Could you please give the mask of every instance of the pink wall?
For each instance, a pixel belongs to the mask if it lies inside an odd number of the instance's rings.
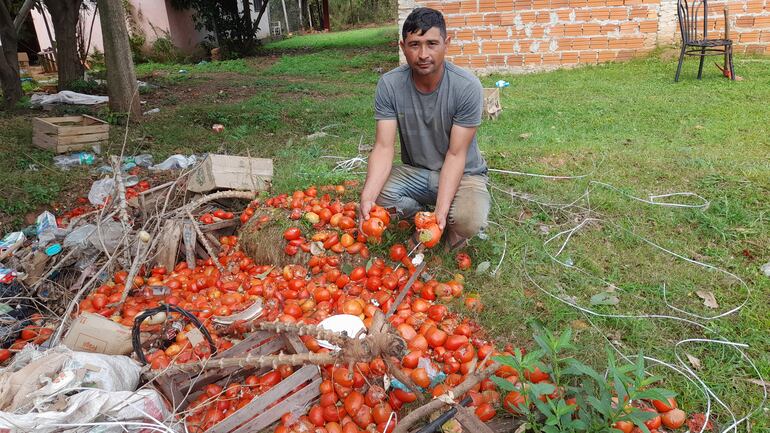
[[[138,28],[146,37],[146,47],[149,48],[156,39],[166,36],[171,38],[175,46],[185,53],[193,53],[198,47],[198,43],[202,41],[207,33],[196,30],[192,17],[192,12],[175,10],[167,0],[130,0],[132,16]],[[43,15],[33,8],[32,17],[41,50],[51,47],[51,42],[47,34]],[[91,53],[95,49],[103,52],[102,34],[100,21],[97,14],[94,24],[91,39]],[[93,9],[81,12],[81,22],[85,23],[85,30],[88,35],[94,14]],[[53,37],[53,29],[47,10],[46,16]]]

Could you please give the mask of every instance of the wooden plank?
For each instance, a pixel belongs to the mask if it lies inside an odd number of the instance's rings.
[[[182,222],[176,219],[165,220],[163,228],[160,234],[161,238],[155,258],[155,265],[165,267],[170,272],[173,270],[178,254],[179,243],[182,236]]]
[[[89,126],[65,126],[59,127],[58,135],[59,137],[79,135],[102,133],[109,134],[109,125],[91,125]]]
[[[238,225],[240,221],[239,218],[234,217],[233,219],[219,221],[211,224],[204,224],[200,225],[201,232],[205,233],[219,230],[225,228],[232,227]]]
[[[45,118],[33,118],[33,132],[38,133],[36,132],[45,133],[52,133],[54,134],[58,132],[57,126],[45,121]]]
[[[88,150],[92,146],[98,144],[106,144],[108,140],[102,140],[104,141],[99,141],[83,143],[72,144],[66,145],[58,145],[56,152],[59,153],[65,153],[73,151]]]
[[[64,116],[62,117],[57,117],[39,118],[42,120],[54,126],[60,126],[54,124],[61,123],[70,123],[81,122],[83,116]]]
[[[59,145],[65,145],[81,143],[85,143],[98,142],[108,140],[109,136],[108,133],[101,132],[99,133],[95,133],[79,135],[63,136],[59,136],[58,141]]]
[[[108,122],[105,121],[94,117],[93,116],[85,115],[86,114],[82,115],[83,119],[83,125],[87,126],[89,125],[93,125],[100,124],[109,126]]]
[[[242,433],[259,431],[278,420],[285,413],[310,400],[320,394],[319,387],[321,380],[317,365],[306,365],[301,368],[272,388],[221,422],[211,428],[207,433]],[[267,410],[267,408],[280,398],[286,395],[298,386],[309,381],[311,382],[278,404]],[[257,414],[255,418],[249,420],[248,417]]]
[[[57,152],[57,145],[55,141],[48,136],[44,134],[33,134],[33,145],[39,148],[46,150]]]

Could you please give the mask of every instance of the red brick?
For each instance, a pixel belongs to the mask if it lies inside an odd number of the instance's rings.
[[[461,28],[465,26],[465,17],[461,15],[457,15],[453,16],[449,16],[445,17],[445,20],[447,27],[454,27]]]
[[[479,14],[470,14],[466,16],[466,26],[471,27],[475,27],[482,26],[483,24],[483,15]]]
[[[565,8],[569,7],[569,0],[550,0],[550,8],[552,9],[556,9]]]
[[[539,39],[539,38],[543,38],[545,34],[545,28],[543,27],[533,27],[531,30],[531,37]]]
[[[536,10],[548,9],[549,7],[549,0],[532,0],[532,8]]]
[[[498,9],[496,9],[495,0],[479,0],[478,7],[478,11],[481,12],[494,12]]]
[[[632,5],[637,5],[642,4],[642,0],[624,0],[623,4],[627,6]]]
[[[604,35],[606,35],[613,32],[617,32],[620,30],[620,26],[615,24],[605,24],[600,26],[600,33]]]
[[[443,14],[455,14],[460,13],[460,9],[461,3],[459,2],[455,2],[451,3],[443,3],[441,8]]]
[[[577,64],[579,60],[579,54],[576,52],[563,52],[561,58],[561,62],[566,65]]]
[[[464,67],[470,67],[470,57],[468,56],[456,56],[451,59],[451,61],[459,66]]]
[[[496,42],[482,42],[481,46],[481,50],[482,54],[497,54],[498,52],[498,47]]]
[[[470,63],[471,67],[478,68],[487,66],[487,56],[481,55],[477,55],[475,56],[471,56],[470,59]]]
[[[644,21],[639,23],[640,27],[640,32],[645,33],[657,33],[658,29],[658,22],[656,21]]]
[[[542,60],[542,55],[540,54],[525,54],[524,57],[524,64],[527,65],[537,65],[541,64]]]
[[[741,17],[737,17],[735,23],[736,27],[744,27],[749,28],[753,27],[755,18],[751,16],[739,16]]]
[[[766,30],[764,31],[762,31],[760,37],[760,42],[770,42],[770,31]],[[770,48],[770,45],[767,47]]]
[[[514,3],[514,10],[517,11],[529,10],[533,9],[533,0],[521,0]]]
[[[488,25],[497,26],[501,25],[501,14],[499,13],[492,13],[484,16],[484,25]]]
[[[537,13],[535,22],[539,24],[551,23],[550,22],[550,13],[546,11],[542,11],[544,12],[539,12]]]
[[[561,10],[557,11],[557,15],[558,19],[560,22],[566,22],[570,21],[571,10]]]
[[[591,39],[590,37],[589,48],[592,49],[607,49],[608,47],[608,41],[606,38],[602,37],[592,37]]]
[[[568,24],[564,25],[564,34],[567,36],[578,36],[582,35],[582,25],[580,24]]]
[[[536,17],[537,17],[537,13],[532,11],[527,11],[525,12],[521,12],[519,15],[521,22],[526,25],[526,24],[535,23]]]
[[[518,55],[508,55],[506,61],[507,59],[507,64],[510,66],[522,66],[524,63],[524,56]]]
[[[597,8],[595,9],[591,9],[590,12],[590,19],[593,20],[599,20],[597,21],[605,20],[609,20],[610,10],[609,8]]]
[[[460,4],[460,13],[473,13],[478,12],[478,8],[476,0],[470,0],[466,1],[462,1]]]
[[[474,40],[484,40],[491,39],[492,37],[492,31],[489,29],[477,29],[473,31],[474,36]]]
[[[471,30],[457,30],[455,39],[459,40],[460,41],[470,41],[474,40],[474,32]]]
[[[616,56],[616,52],[613,50],[603,50],[598,52],[598,57],[597,61],[600,62],[605,62],[614,60]]]
[[[759,40],[760,32],[756,31],[752,31],[754,32],[741,32],[740,35],[740,42],[742,43],[753,42],[758,42]]]
[[[506,66],[506,56],[502,55],[490,55],[487,60],[489,65],[492,66]]]
[[[583,21],[587,21],[592,18],[591,17],[591,11],[586,9],[579,9],[574,11],[575,13],[575,21],[579,22]]]
[[[518,41],[519,43],[519,52],[524,53],[526,53],[533,52],[532,48],[532,44],[537,41],[528,39],[526,40],[522,40]],[[535,52],[537,51],[536,49]]]
[[[746,2],[746,12],[758,13],[763,11],[764,7],[764,0],[750,0]]]
[[[586,6],[587,4],[587,0],[569,0],[569,7],[572,8],[581,8]]]
[[[504,28],[496,28],[491,31],[491,38],[495,40],[505,40],[509,38],[508,33],[508,29]]]
[[[582,34],[585,36],[590,36],[597,35],[601,34],[601,27],[599,24],[587,23],[582,25]]]
[[[552,38],[559,38],[563,36],[564,36],[564,27],[559,25],[555,25],[557,26],[551,26],[548,30],[548,36]]]
[[[635,22],[625,22],[620,24],[620,30],[621,34],[636,33],[639,29],[639,24]]]
[[[630,9],[630,14],[629,14],[631,19],[638,18],[647,18],[648,14],[648,8],[644,7],[634,7]]]
[[[579,54],[579,63],[584,64],[593,64],[597,62],[597,60],[598,52],[594,50],[595,51],[580,51]]]
[[[560,53],[548,53],[543,55],[542,59],[542,63],[548,65],[557,65],[561,63],[561,57]]]
[[[460,55],[462,54],[462,49],[459,45],[451,44],[447,47],[447,54],[451,56]]]
[[[589,7],[602,7],[607,6],[607,1],[605,0],[587,0],[585,4]]]
[[[763,45],[747,45],[746,48],[746,53],[755,54],[760,54],[764,52],[765,48]]]
[[[479,44],[474,42],[475,43],[469,43],[463,44],[462,48],[464,56],[465,55],[471,55],[478,54],[479,52]]]
[[[629,60],[636,56],[634,55],[636,54],[634,50],[621,50],[617,52],[616,59],[618,61]]]
[[[590,39],[588,38],[575,38],[577,39],[573,39],[571,46],[573,50],[582,50],[589,49],[590,45]]]
[[[754,17],[754,26],[757,27],[764,27],[762,28],[770,27],[770,16],[764,15],[766,16],[758,16]]]
[[[513,13],[504,13],[502,14],[501,15],[501,21],[500,25],[505,26],[511,26],[514,24],[515,14]]]
[[[505,53],[514,53],[514,42],[499,42],[498,45],[498,53],[502,54]]]
[[[624,0],[607,0],[606,2],[607,6],[623,6],[624,4]]]
[[[619,7],[621,8],[611,8],[610,11],[610,15],[609,19],[612,20],[627,20],[628,18],[629,13],[628,8],[624,7]]]
[[[499,11],[513,11],[515,6],[515,0],[496,0],[496,9]]]

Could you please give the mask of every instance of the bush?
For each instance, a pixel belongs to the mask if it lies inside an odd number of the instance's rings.
[[[181,56],[177,48],[168,36],[158,37],[154,42],[153,40],[151,51],[148,57],[154,62],[163,63],[176,63],[181,60]]]

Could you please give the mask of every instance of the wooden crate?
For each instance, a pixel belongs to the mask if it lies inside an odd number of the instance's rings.
[[[305,365],[260,396],[254,398],[251,402],[208,430],[207,433],[244,433],[261,431],[280,419],[283,414],[298,407],[302,407],[320,395],[319,387],[322,380],[319,368],[314,365]],[[205,386],[212,383],[217,383],[224,386],[235,381],[241,381],[250,374],[262,375],[271,369],[244,369],[234,367],[208,371],[203,374],[191,373],[180,373],[173,375],[161,376],[157,382],[159,389],[178,411],[184,408],[200,394]],[[298,353],[307,352],[307,348],[297,336],[288,334],[276,334],[264,331],[257,331],[229,349],[217,355],[213,359],[245,356],[246,354],[261,355],[276,353],[282,350],[286,353]]]
[[[58,153],[62,153],[87,149],[96,144],[103,144],[107,142],[109,137],[109,124],[99,119],[86,115],[46,118],[33,118],[33,145],[40,148]]]
[[[484,96],[484,106],[483,115],[485,119],[496,120],[502,110],[500,99],[500,88],[483,88]]]

